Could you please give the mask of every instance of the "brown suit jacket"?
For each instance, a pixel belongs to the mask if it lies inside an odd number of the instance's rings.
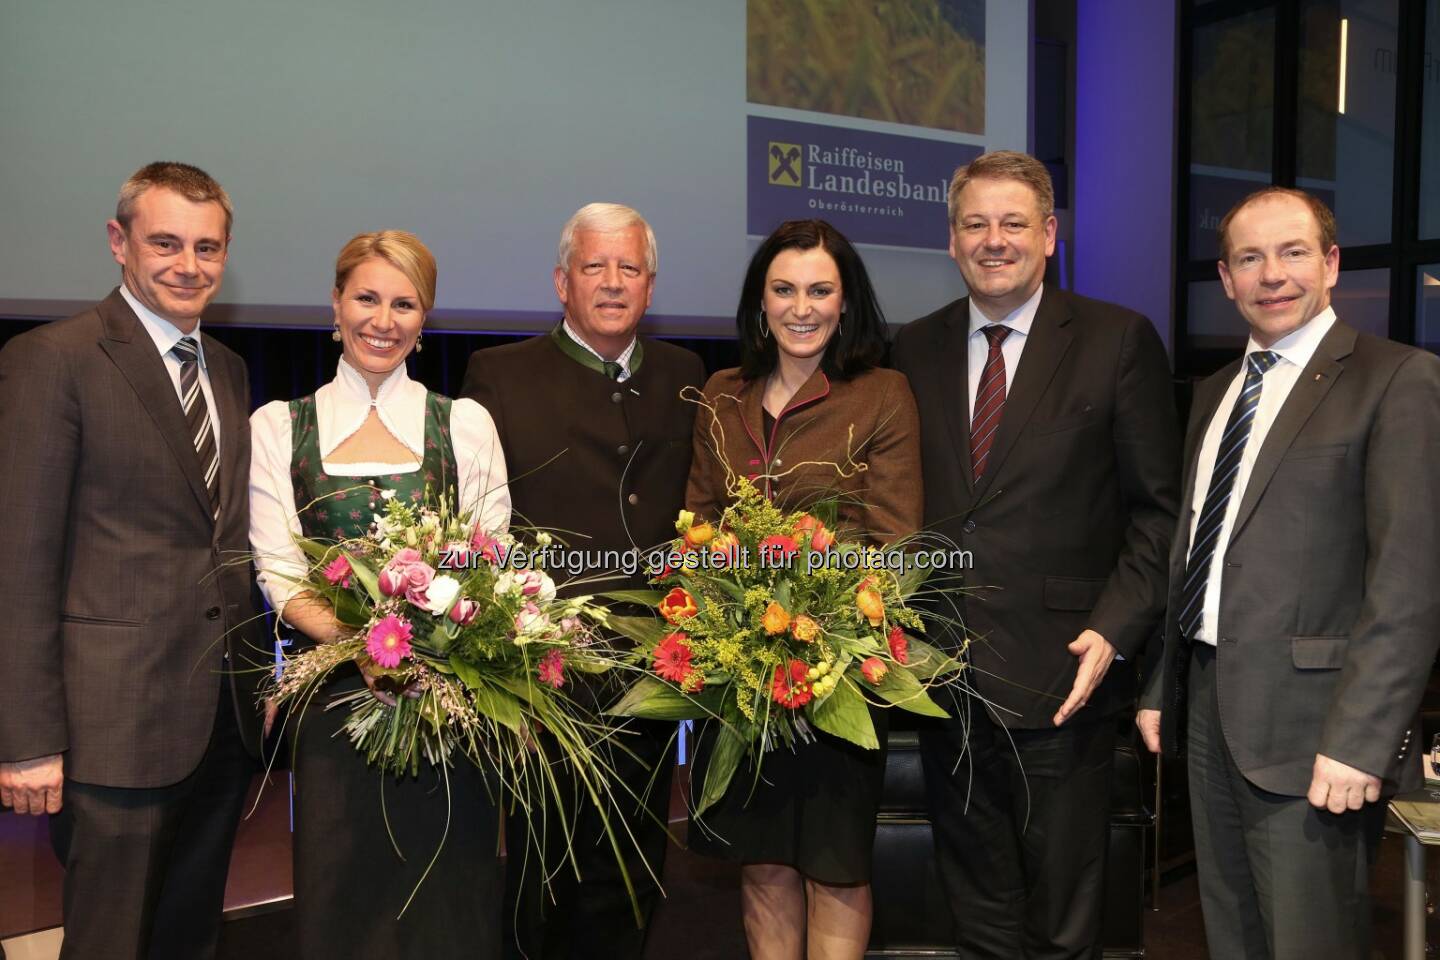
[[[160,787],[180,781],[197,767],[210,739],[225,672],[254,658],[248,553],[248,383],[242,359],[203,333],[203,348],[220,422],[221,513],[216,525],[176,391],[151,338],[117,290],[91,310],[14,337],[0,354],[0,497],[8,516],[6,549],[1,553],[8,637],[0,648],[0,759],[14,761],[64,752],[67,778],[112,787]],[[227,683],[248,747],[258,739],[252,672]]]
[[[696,422],[693,460],[686,496],[687,508],[713,523],[728,502],[727,477],[732,473],[754,479],[764,492],[786,509],[798,509],[827,496],[839,495],[838,525],[843,531],[884,544],[919,530],[923,511],[919,424],[915,401],[903,373],[882,369],[867,370],[847,381],[831,380],[818,369],[796,393],[768,436],[764,429],[763,380],[745,381],[735,367],[715,373],[703,389],[713,412],[701,409]]]

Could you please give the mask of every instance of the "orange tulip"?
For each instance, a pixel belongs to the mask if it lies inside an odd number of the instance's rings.
[[[872,627],[879,627],[884,620],[885,612],[883,600],[880,593],[872,584],[871,580],[867,579],[861,585],[856,594],[856,604],[859,611],[868,621]]]
[[[715,528],[708,522],[701,522],[692,525],[684,534],[684,539],[690,546],[699,547],[711,541],[715,534]]]
[[[820,632],[819,624],[809,616],[802,614],[796,616],[793,620],[790,628],[793,636],[800,641],[807,643],[813,642],[818,636]]]
[[[888,667],[880,658],[871,656],[861,663],[861,672],[866,681],[873,685],[878,684],[882,681],[888,672]]]
[[[693,596],[682,587],[675,587],[662,599],[658,606],[659,611],[666,620],[674,624],[698,614],[698,607]]]

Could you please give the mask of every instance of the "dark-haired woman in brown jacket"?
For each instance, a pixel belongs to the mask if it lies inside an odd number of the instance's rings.
[[[746,476],[779,505],[792,511],[837,494],[839,535],[883,545],[919,530],[923,513],[918,420],[915,403],[904,374],[878,367],[885,352],[885,323],[863,265],[851,244],[827,222],[788,221],[760,245],[747,270],[737,315],[743,366],[713,374],[703,391],[713,413],[702,409],[696,419],[694,453],[687,492],[687,508],[713,523],[729,501],[728,478]],[[884,762],[885,717],[876,717],[881,750],[865,750],[818,731],[813,742],[766,758],[758,785],[741,772],[728,792],[689,833],[692,850],[742,863],[742,907],[751,957],[755,960],[861,960],[871,921],[870,866]],[[694,777],[702,778],[708,742],[702,731]]]

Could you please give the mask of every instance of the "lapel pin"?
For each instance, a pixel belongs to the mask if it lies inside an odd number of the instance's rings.
[[[1317,372],[1314,376],[1314,379],[1317,383],[1323,379],[1323,375]]]

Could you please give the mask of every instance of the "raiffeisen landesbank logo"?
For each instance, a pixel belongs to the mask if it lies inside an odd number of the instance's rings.
[[[813,143],[803,144],[767,141],[768,183],[773,186],[796,187],[825,194],[919,201],[942,204],[946,202],[948,182],[942,178],[929,182],[917,182],[907,178],[905,160],[850,146],[828,147]]]
[[[797,187],[802,186],[803,174],[802,145],[771,141],[768,148],[769,183],[776,186]]]

